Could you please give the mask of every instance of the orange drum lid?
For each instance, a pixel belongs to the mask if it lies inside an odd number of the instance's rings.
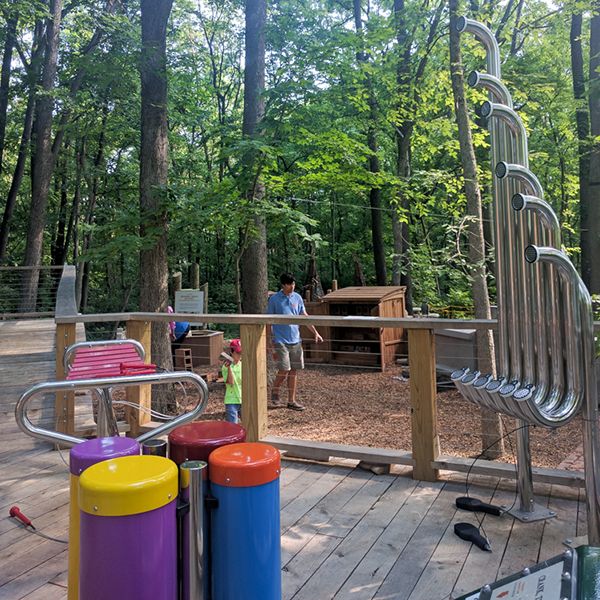
[[[270,445],[258,442],[251,442],[247,443],[237,443],[223,446],[213,451],[209,458],[209,478],[212,483],[228,487],[250,487],[262,485],[276,480],[280,474],[280,454],[278,450]]]

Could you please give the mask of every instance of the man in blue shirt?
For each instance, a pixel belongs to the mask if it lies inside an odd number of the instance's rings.
[[[304,368],[302,344],[298,324],[275,324],[267,327],[267,350],[271,351],[277,366],[278,372],[272,388],[271,401],[268,407],[275,408],[284,406],[280,400],[280,388],[287,379],[288,399],[287,408],[294,410],[301,411],[306,408],[296,401],[297,371]],[[281,290],[269,298],[267,309],[267,314],[282,315],[307,315],[302,297],[294,291],[295,287],[295,278],[287,272],[280,276]],[[307,325],[314,335],[315,342],[319,343],[324,340],[313,325]]]

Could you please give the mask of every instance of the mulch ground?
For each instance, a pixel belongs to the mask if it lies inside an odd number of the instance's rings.
[[[339,367],[308,366],[298,377],[298,400],[307,407],[303,413],[281,408],[269,411],[269,434],[277,436],[411,451],[411,438],[409,384],[405,368],[393,367],[382,373],[378,371]],[[438,392],[438,426],[442,454],[475,458],[481,451],[479,408],[463,398],[450,383],[447,390]],[[557,468],[575,451],[582,441],[581,420],[579,416],[569,424],[554,430],[536,427],[530,427],[532,459],[534,466]],[[219,382],[209,383],[210,397],[206,417],[210,419],[224,419],[224,384]],[[505,438],[505,454],[500,460],[514,463],[515,437],[512,433]],[[505,433],[516,427],[514,418],[502,417]],[[282,401],[287,398],[283,392]]]

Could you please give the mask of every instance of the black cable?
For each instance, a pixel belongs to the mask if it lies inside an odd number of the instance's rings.
[[[469,497],[469,493],[468,482],[471,471],[478,460],[490,449],[504,439],[508,437],[512,452],[512,443],[509,436],[516,432],[529,426],[529,424],[525,424],[513,429],[514,430],[509,431],[503,435],[481,451],[474,459],[467,472],[465,483],[465,492],[467,497]],[[479,517],[479,516],[476,512],[474,517],[478,520],[478,525],[481,530],[483,535],[487,538],[487,534],[486,534],[482,524],[483,522],[484,516]],[[516,494],[512,507],[516,501]],[[517,468],[515,463],[515,475]],[[502,420],[503,428],[505,423]]]

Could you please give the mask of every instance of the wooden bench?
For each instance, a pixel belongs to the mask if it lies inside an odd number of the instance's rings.
[[[113,340],[101,342],[80,342],[67,347],[63,358],[67,381],[87,381],[91,383],[95,380],[110,378],[118,378],[156,373],[156,365],[144,363],[145,353],[142,345],[135,340]],[[99,385],[96,389],[99,397],[98,408],[95,417],[98,437],[114,436],[119,435],[118,423],[114,412],[111,391],[112,385]]]
[[[136,375],[156,373],[156,365],[144,363],[144,355],[134,343],[128,340],[118,340],[119,343],[81,343],[68,347],[65,352],[66,362],[67,380],[96,379],[106,377],[117,377],[125,375]],[[72,354],[73,360],[69,362]]]

